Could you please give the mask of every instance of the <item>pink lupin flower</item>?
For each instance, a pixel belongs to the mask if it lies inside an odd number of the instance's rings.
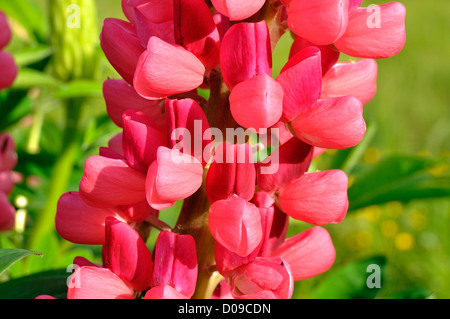
[[[12,34],[6,17],[4,13],[0,11],[0,86],[0,90],[10,87],[13,83],[18,73],[18,69],[16,65],[13,57],[10,53],[5,51],[1,51],[10,42]]]
[[[377,90],[377,62],[373,59],[363,59],[361,60],[334,64],[324,76],[322,84],[322,92],[321,99],[327,99],[341,97],[350,95],[356,97],[363,105],[369,102],[374,96]]]
[[[248,201],[253,197],[255,190],[256,171],[251,148],[249,144],[237,144],[223,143],[216,148],[213,160],[209,168],[205,183],[208,199],[211,204],[219,200],[223,200],[228,198],[234,194]]]
[[[243,20],[251,16],[259,11],[263,7],[265,0],[244,1],[234,0],[211,0],[212,3],[218,12],[228,17],[233,21],[239,20]]]
[[[152,282],[152,289],[147,293],[146,298],[155,298],[159,295],[162,298],[182,297],[191,298],[195,291],[197,280],[198,271],[196,247],[193,237],[189,235],[182,235],[166,231],[162,231],[159,235],[155,247],[154,255],[155,259]]]
[[[112,270],[117,275],[130,285],[135,291],[144,291],[150,287],[153,273],[153,266],[152,255],[148,249],[144,241],[136,231],[127,224],[112,217],[107,217],[105,223],[105,244],[103,248],[103,252],[104,266]]]
[[[308,230],[287,239],[270,255],[275,256],[279,256],[289,264],[291,269],[294,281],[305,280],[327,271],[334,263],[336,254],[335,249],[328,232],[323,227],[316,226]]]
[[[165,118],[163,112],[164,100],[149,100],[142,98],[130,84],[121,79],[107,79],[103,85],[103,93],[106,104],[106,108],[108,115],[115,124],[120,127],[123,127],[123,113],[132,107],[132,109],[143,113],[150,117],[154,123],[160,128],[165,127]]]
[[[209,214],[209,227],[213,236],[217,242],[226,248],[242,257],[247,256],[254,251],[257,246],[261,243],[263,230],[262,229],[260,212],[255,205],[235,195],[227,199],[214,202],[211,206]]]
[[[166,42],[157,37],[153,36],[149,40],[146,51],[140,57],[135,74],[134,81],[134,86],[137,92],[146,99],[158,99],[177,94],[193,90],[202,84],[205,71],[205,67],[197,57],[183,47]]]
[[[107,18],[104,22],[102,31],[100,35],[100,44],[107,58],[111,64],[116,70],[127,82],[131,84],[133,83],[134,75],[138,62],[139,58],[145,49],[140,44],[135,28],[131,23],[121,20],[113,18]]]
[[[341,222],[345,216],[348,208],[348,199],[347,195],[348,179],[347,175],[343,171],[337,170],[329,170],[329,171],[309,173],[303,175],[299,178],[288,183],[279,191],[278,200],[281,209],[292,218],[316,225],[321,225]]]
[[[152,163],[147,173],[145,184],[145,191],[147,200],[151,207],[158,210],[166,209],[172,206],[176,201],[184,199],[192,195],[201,187],[203,180],[203,167],[201,162],[191,155],[185,154],[176,149],[171,149],[161,146],[157,152],[157,160]]]

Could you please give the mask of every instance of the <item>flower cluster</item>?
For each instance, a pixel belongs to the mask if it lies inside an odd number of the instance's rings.
[[[308,172],[312,159],[327,149],[343,149],[358,145],[365,133],[363,107],[376,93],[377,64],[374,59],[390,57],[400,51],[405,42],[404,7],[398,2],[381,5],[375,12],[359,7],[362,1],[341,0],[225,1],[181,0],[122,0],[122,7],[128,21],[110,18],[105,20],[101,36],[101,44],[107,58],[122,78],[104,81],[104,94],[108,115],[123,130],[95,155],[87,159],[78,191],[65,194],[59,200],[56,217],[56,229],[62,237],[74,243],[103,246],[103,265],[94,265],[78,258],[68,294],[70,298],[292,298],[294,281],[310,278],[329,269],[335,260],[335,250],[329,234],[321,225],[342,222],[348,209],[347,175],[339,170]],[[289,29],[295,38],[289,60],[275,79],[272,73],[272,51],[280,36]],[[220,139],[215,132],[242,128],[259,136],[261,129],[274,130],[278,143],[260,143],[256,145],[248,139],[238,142]],[[158,219],[164,210],[184,200],[178,223],[173,229]],[[287,231],[290,217],[315,226],[287,239]],[[161,231],[152,256],[145,244],[150,230],[155,228]],[[338,63],[340,52],[363,59],[353,62]],[[255,151],[271,149],[267,157],[256,160]],[[210,90],[208,101],[199,95],[198,89]],[[275,162],[278,169],[268,172],[264,169]]]
[[[0,11],[0,90],[10,87],[13,83],[17,75],[18,70],[13,57],[9,52],[2,51],[6,46],[10,42],[12,34],[6,17],[4,13]]]

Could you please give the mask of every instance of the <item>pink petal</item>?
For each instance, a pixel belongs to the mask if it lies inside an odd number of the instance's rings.
[[[257,175],[257,182],[260,189],[269,193],[277,190],[290,181],[299,177],[305,173],[308,170],[312,160],[313,148],[308,144],[296,138],[292,138],[275,151],[265,160],[258,166]],[[271,174],[265,173],[263,169],[269,165],[274,165],[274,163],[278,165],[278,168],[275,173]]]
[[[12,35],[8,20],[5,14],[4,13],[0,11],[0,50],[4,48],[10,42]]]
[[[278,256],[285,260],[290,265],[294,279],[294,281],[303,280],[310,278],[327,271],[333,264],[336,254],[335,249],[328,231],[321,227],[317,226],[287,239],[278,249],[273,252],[273,256]]]
[[[327,99],[346,96],[350,95],[355,97],[361,101],[363,105],[369,102],[374,96],[377,90],[377,64],[375,60],[371,59],[363,59],[355,62],[338,63],[333,66],[325,75],[322,82],[323,86],[321,99]]]
[[[79,188],[81,197],[90,205],[97,207],[111,207],[123,205],[132,205],[141,202],[145,199],[145,174],[130,167],[122,160],[111,159],[99,156],[90,156],[85,163],[84,173],[80,182]]]
[[[220,63],[223,79],[230,91],[239,83],[260,74],[272,75],[272,66],[271,45],[269,33],[265,20],[258,23],[239,23],[232,26],[227,32],[222,40],[220,56]]]
[[[107,157],[113,159],[124,159],[122,140],[123,138],[123,133],[121,132],[113,136],[108,142],[108,147],[100,147],[99,151],[99,155],[103,157]]]
[[[175,44],[174,33],[174,14],[173,1],[149,0],[129,0],[127,4],[131,7],[134,7],[135,23],[137,32],[142,46],[146,47],[149,39],[153,36],[155,36],[169,43]]]
[[[186,154],[193,156],[205,166],[210,158],[204,158],[204,154],[211,154],[212,139],[207,132],[210,128],[205,113],[198,103],[191,99],[184,99],[178,100],[170,99],[166,99],[165,109],[167,124],[167,131],[168,147],[177,149]]]
[[[133,168],[142,171],[147,172],[148,168],[156,158],[158,147],[167,145],[167,138],[164,130],[158,129],[157,125],[148,116],[143,113],[132,110],[128,110],[123,115],[123,145],[124,155],[128,164]]]
[[[125,220],[129,222],[138,223],[142,222],[151,215],[157,217],[159,212],[150,207],[147,201],[142,201],[144,202],[139,203],[129,206],[118,206],[117,209],[120,213],[120,215],[124,217]]]
[[[48,295],[39,295],[41,296],[37,296],[37,297],[33,299],[42,299],[40,300],[45,299],[56,299],[55,297]]]
[[[198,268],[197,263],[196,245],[192,235],[180,235],[172,232],[162,231],[158,237],[155,247],[154,256],[155,254],[155,264],[152,285],[159,286],[170,285],[183,295],[189,298],[194,294],[196,288]]]
[[[176,289],[169,285],[165,285],[163,286],[157,286],[152,288],[145,294],[144,299],[189,299],[188,297],[181,293],[176,290]]]
[[[14,187],[14,173],[11,171],[0,171],[0,192],[7,194],[11,193]]]
[[[148,100],[141,97],[132,86],[123,80],[119,79],[109,79],[104,82],[103,89],[103,93],[105,100],[108,115],[117,126],[123,127],[123,113],[127,110],[131,109],[142,112],[149,116],[157,126],[161,128],[165,126],[165,121],[163,112],[164,100]]]
[[[100,37],[101,46],[107,58],[111,64],[124,79],[129,83],[133,83],[134,74],[136,69],[139,58],[145,49],[141,46],[135,30],[132,24],[125,21],[113,18],[107,18],[104,22],[102,31]]]
[[[280,83],[284,90],[283,113],[282,121],[289,122],[300,113],[314,106],[320,96],[322,87],[321,53],[319,49],[315,47],[307,47],[292,57],[285,66],[276,80]]]
[[[273,251],[281,245],[285,239],[288,231],[289,223],[289,216],[280,210],[277,206],[273,206],[272,210],[268,209],[269,214],[267,216],[268,220],[270,217],[270,221],[266,221],[266,229],[264,241],[264,245],[261,247],[261,251],[260,256],[266,257],[271,256]]]
[[[340,55],[340,52],[334,49],[327,45],[316,45],[309,41],[298,36],[295,39],[291,47],[290,54],[290,59],[305,48],[312,46],[316,47],[320,50],[321,56],[321,60],[322,72],[323,76],[338,60]]]
[[[16,145],[12,137],[8,133],[0,134],[0,171],[8,171],[14,169],[17,163]]]
[[[260,213],[257,207],[241,198],[235,195],[225,200],[220,200],[213,203],[210,209],[209,216],[209,226],[214,239],[226,248],[242,257],[248,256],[261,243],[262,237],[262,229]]]
[[[182,153],[175,149],[171,150],[165,147],[160,147],[158,150],[157,157],[158,167],[155,185],[159,198],[166,201],[172,202],[187,198],[196,192],[202,184],[203,180],[203,168],[200,162],[192,156]]]
[[[348,199],[347,194],[348,180],[347,176],[343,171],[337,170],[331,170],[320,172],[308,173],[297,179],[287,184],[284,188],[280,190],[278,198],[280,208],[292,218],[316,225],[322,225],[341,222],[345,216],[348,208]]]
[[[95,267],[80,267],[72,274],[67,295],[67,299],[134,299],[134,290],[126,284],[121,278],[108,269]]]
[[[356,8],[357,8],[362,4],[363,0],[349,0],[349,12],[355,9]]]
[[[213,162],[210,165],[206,179],[206,191],[209,202],[213,203],[218,200],[226,199],[234,194],[246,200],[250,200],[253,196],[255,191],[256,173],[255,166],[253,160],[253,155],[249,144],[234,144],[224,143],[217,147]]]
[[[333,43],[342,36],[347,27],[348,19],[348,0],[323,0],[319,2],[307,0],[297,0],[290,3],[288,14],[288,25],[291,30],[298,35],[308,40],[313,43],[320,45],[328,45]]]
[[[107,217],[105,223],[105,244],[103,248],[104,262],[105,266],[111,269],[117,275],[121,278],[137,291],[143,291],[150,287],[151,283],[153,266],[152,256],[145,243],[136,230],[127,224],[112,217]]]
[[[399,53],[403,48],[406,40],[405,29],[405,22],[406,8],[399,2],[391,2],[382,5],[365,8],[355,8],[349,15],[349,21],[347,30],[339,40],[335,42],[335,47],[347,55],[364,58],[374,58],[374,59],[391,57]]]
[[[156,161],[151,164],[147,173],[146,182],[146,198],[148,203],[153,209],[158,210],[163,210],[169,208],[175,204],[175,201],[171,200],[168,201],[160,198],[157,192],[156,186],[155,184],[157,176],[158,170],[158,162]]]
[[[131,0],[122,0],[121,4],[122,10],[127,19],[133,24],[137,23],[136,22],[136,18],[134,8],[129,5],[128,2]]]
[[[245,298],[258,298],[256,297],[290,299],[293,292],[294,283],[289,264],[279,257],[272,257],[268,258],[262,257],[258,257],[251,263],[239,269],[232,277],[232,290],[231,290],[233,297],[238,299]]]
[[[267,128],[275,124],[280,120],[283,110],[283,89],[280,84],[267,74],[263,73],[237,84],[232,91],[229,99],[232,114],[237,123],[245,128],[249,128],[255,131],[261,128]]]
[[[163,97],[193,90],[202,84],[205,68],[197,57],[182,47],[170,44],[156,37],[151,37],[148,43],[147,50],[140,57],[136,71],[134,81],[134,86],[137,92],[142,96],[146,98],[152,98]]]
[[[216,67],[219,62],[220,42],[220,37],[213,18],[207,4],[202,0],[174,0],[175,39],[177,44],[184,46],[187,50],[193,53],[204,64],[206,69],[210,70]]]
[[[211,0],[212,3],[218,12],[230,18],[231,21],[243,20],[251,16],[259,11],[263,7],[265,0],[242,1],[238,0]]]
[[[18,72],[18,68],[15,63],[15,61],[12,55],[8,52],[4,51],[0,51],[0,90],[7,88],[9,88],[13,83],[17,76]]]
[[[73,243],[91,245],[103,245],[105,241],[105,219],[110,216],[123,219],[117,210],[110,208],[98,208],[90,206],[82,200],[78,192],[70,192],[62,195],[59,199],[56,211],[55,224],[58,234],[65,239]]]
[[[0,232],[5,231],[9,231],[13,229],[14,228],[15,220],[15,211],[14,207],[10,204],[8,198],[5,193],[1,192],[0,193]]]
[[[338,98],[323,100],[319,100],[315,106],[309,109],[294,119],[291,123],[292,128],[296,137],[307,143],[321,148],[334,149],[343,149],[352,147],[358,144],[364,136],[366,129],[366,124],[363,117],[363,105],[358,99],[352,96],[348,96]]]

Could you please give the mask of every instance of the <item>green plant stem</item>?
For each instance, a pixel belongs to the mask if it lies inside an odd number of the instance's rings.
[[[79,126],[82,110],[83,99],[70,99],[65,102],[66,116],[66,125],[64,134],[62,150],[58,157],[53,169],[46,198],[46,207],[38,214],[29,245],[31,249],[39,248],[39,240],[47,233],[54,230],[54,221],[56,213],[57,202],[62,194],[67,191],[67,187],[69,183],[80,147],[80,143],[78,138]]]

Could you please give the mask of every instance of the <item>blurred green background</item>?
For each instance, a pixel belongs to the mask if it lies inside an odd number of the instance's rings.
[[[403,51],[395,57],[378,61],[378,91],[374,99],[365,106],[365,118],[368,124],[368,132],[361,145],[351,150],[326,152],[313,163],[313,169],[341,168],[348,172],[350,184],[349,194],[351,205],[346,219],[341,224],[324,226],[330,231],[337,253],[336,262],[328,272],[311,279],[296,283],[294,298],[450,298],[450,198],[450,164],[450,38],[447,33],[450,29],[450,0],[423,1],[419,0],[405,0],[407,41]],[[24,174],[25,181],[16,187],[13,196],[17,207],[21,205],[17,200],[22,194],[29,199],[25,207],[28,216],[23,230],[0,236],[3,248],[34,248],[44,253],[44,258],[29,257],[11,267],[5,280],[54,269],[63,269],[72,262],[74,256],[81,255],[93,260],[99,257],[99,249],[62,242],[53,232],[42,232],[34,246],[28,244],[33,236],[29,234],[39,222],[39,216],[52,198],[45,190],[51,185],[49,179],[65,141],[58,136],[65,126],[59,119],[64,118],[63,103],[83,96],[86,105],[80,119],[81,133],[78,137],[81,148],[75,156],[75,169],[68,177],[67,190],[76,190],[81,176],[84,161],[89,155],[97,153],[118,130],[105,115],[105,106],[101,94],[102,82],[108,77],[117,77],[97,46],[96,51],[98,55],[97,74],[64,86],[53,85],[54,79],[33,72],[24,73],[4,101],[19,101],[16,112],[7,112],[0,126],[0,131],[6,130],[15,136],[21,161],[17,169]],[[19,21],[13,24],[15,39],[8,49],[21,59],[26,70],[45,70],[52,52],[44,35],[48,33],[47,0],[31,1],[36,7],[24,21],[41,16],[39,21],[31,20],[30,27],[39,30],[32,38]],[[91,32],[97,40],[105,17],[123,17],[119,1],[96,0],[98,29],[93,28]],[[278,73],[286,61],[292,39],[288,33],[281,40],[274,54],[274,75]],[[374,263],[380,265],[382,284],[380,289],[368,289],[366,285],[367,266]],[[288,234],[293,235],[311,226],[300,222],[292,222]],[[164,217],[168,223],[174,223],[175,217],[168,212]],[[0,0],[0,9],[10,7],[9,0]],[[363,1],[363,6],[388,2],[389,1]],[[41,56],[43,61],[30,58],[32,54]],[[49,100],[42,97],[49,92],[54,95]],[[341,56],[343,62],[351,57]],[[4,296],[0,284],[0,297]],[[3,285],[3,291],[10,287]]]

